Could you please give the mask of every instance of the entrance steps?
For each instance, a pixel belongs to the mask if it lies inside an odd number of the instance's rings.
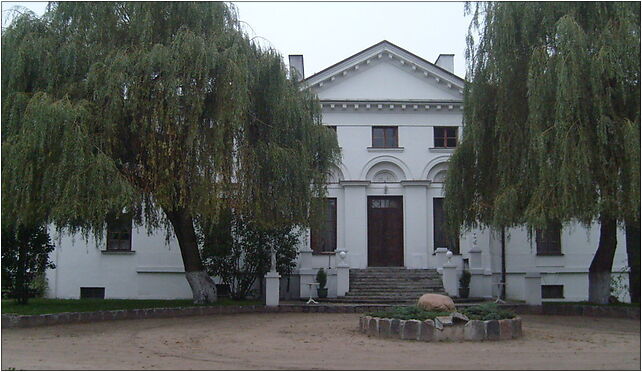
[[[414,303],[422,294],[429,293],[445,294],[440,274],[434,269],[407,269],[400,267],[381,267],[383,268],[350,269],[350,291],[346,293],[345,297],[336,300],[343,302],[366,303]]]

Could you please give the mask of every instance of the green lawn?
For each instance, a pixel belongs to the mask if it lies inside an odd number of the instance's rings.
[[[62,299],[30,299],[27,305],[17,305],[14,300],[2,300],[1,305],[1,310],[2,314],[12,314],[28,315],[45,314],[67,312],[87,312],[103,310],[114,310],[173,307],[182,307],[199,306],[194,304],[192,300],[152,300],[100,299],[86,299],[80,300],[72,299],[68,300]],[[217,302],[209,305],[257,305],[263,302],[252,300],[239,300],[221,299]]]

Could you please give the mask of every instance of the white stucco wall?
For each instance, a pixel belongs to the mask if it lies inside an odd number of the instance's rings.
[[[132,252],[104,252],[106,241],[97,242],[92,238],[86,240],[80,235],[73,236],[66,234],[59,236],[50,228],[50,232],[56,247],[51,258],[56,265],[55,269],[47,271],[48,289],[48,296],[59,298],[80,298],[80,287],[105,287],[105,298],[144,299],[169,299],[192,298],[191,291],[184,275],[183,263],[176,240],[165,241],[165,232],[161,231],[148,235],[144,228],[134,228],[132,232]]]

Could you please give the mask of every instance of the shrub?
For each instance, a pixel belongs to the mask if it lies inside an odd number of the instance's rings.
[[[416,306],[399,306],[379,311],[368,313],[366,315],[382,318],[391,318],[405,320],[409,320],[413,319],[422,321],[430,319],[433,319],[438,316],[446,316],[450,314],[449,312],[434,312],[428,311],[421,309]]]
[[[21,226],[4,225],[2,229],[2,276],[3,290],[6,286],[9,296],[15,298],[19,304],[26,304],[29,298],[43,295],[46,288],[46,283],[44,276],[46,269],[56,267],[49,259],[49,255],[54,249],[44,225]]]
[[[323,268],[320,268],[317,273],[316,278],[317,283],[319,283],[319,288],[322,289],[326,287],[327,279],[327,275],[324,270]]]
[[[270,269],[271,257],[271,248],[276,252],[276,269],[284,277],[290,275],[295,265],[294,261],[297,254],[296,248],[298,243],[299,235],[294,227],[274,228],[263,228],[247,217],[234,215],[230,212],[220,218],[218,222],[202,230],[203,247],[201,251],[208,274],[220,277],[222,282],[229,287],[230,295],[233,299],[244,299],[249,296],[256,281],[261,279]]]
[[[461,313],[462,313],[472,320],[489,320],[512,319],[517,315],[513,311],[502,309],[495,303],[484,303],[486,304],[476,305],[472,306],[461,309]]]
[[[460,288],[469,288],[471,278],[471,274],[468,270],[464,270],[459,280]]]

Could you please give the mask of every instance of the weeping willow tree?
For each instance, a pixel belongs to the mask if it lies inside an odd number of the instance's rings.
[[[134,221],[151,231],[159,228],[175,234],[179,244],[187,278],[197,303],[216,301],[216,288],[204,270],[198,247],[202,225],[215,223],[221,211],[231,209],[254,218],[255,222],[267,228],[307,224],[312,201],[323,193],[326,174],[339,155],[335,136],[321,125],[319,106],[315,96],[300,90],[296,80],[289,78],[279,53],[255,44],[242,30],[232,5],[211,2],[52,2],[42,17],[27,13],[17,17],[2,33],[2,195],[3,221],[20,223],[42,219],[62,230],[101,238],[111,213],[126,211],[134,216]]]
[[[482,225],[500,229],[523,225],[530,229],[544,228],[551,222],[591,224],[597,220],[600,224],[600,241],[589,270],[589,301],[605,303],[609,296],[609,283],[615,250],[618,224],[626,226],[632,300],[639,301],[640,261],[640,4],[619,2],[532,3],[528,2],[487,2],[466,5],[473,18],[467,39],[467,85],[465,90],[464,139],[452,158],[446,184],[446,206],[448,223],[452,230]]]

